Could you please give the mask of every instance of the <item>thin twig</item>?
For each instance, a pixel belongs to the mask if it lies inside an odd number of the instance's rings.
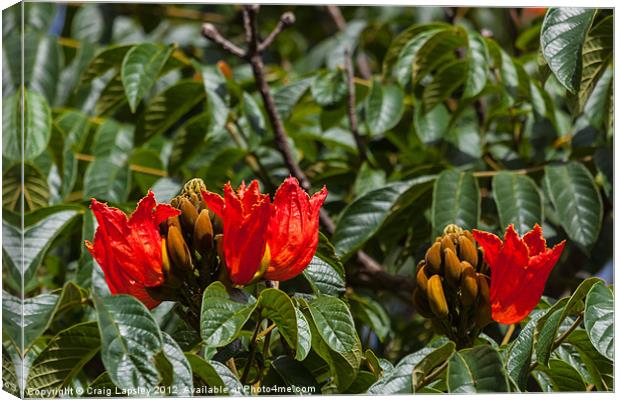
[[[261,52],[271,45],[279,33],[280,33],[286,28],[292,25],[295,21],[295,15],[291,12],[285,12],[281,17],[278,23],[274,29],[258,46],[258,51]]]
[[[257,336],[259,332],[261,324],[262,318],[259,311],[258,319],[252,338],[250,344],[249,354],[248,358],[244,367],[243,374],[240,381],[244,384],[246,383],[248,378],[252,363],[253,363],[257,347]]]
[[[147,167],[135,164],[129,164],[129,169],[132,171],[145,174],[163,177],[167,177],[167,171],[149,167]],[[91,162],[95,161],[96,157],[92,155],[80,153],[76,153],[75,156],[76,160]]]
[[[240,48],[222,36],[212,23],[204,23],[202,29],[202,34],[207,38],[221,47],[233,55],[241,58],[245,58],[245,52]]]
[[[367,160],[366,147],[360,135],[358,130],[356,110],[356,99],[354,77],[354,73],[349,50],[345,48],[344,55],[344,65],[347,78],[348,98],[348,118],[350,130],[354,138],[358,151],[361,162]]]
[[[501,346],[508,344],[516,328],[516,326],[515,324],[511,324],[508,328],[506,333],[501,343]]]

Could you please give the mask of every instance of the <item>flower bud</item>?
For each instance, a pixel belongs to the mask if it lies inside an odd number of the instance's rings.
[[[491,305],[490,303],[488,279],[484,274],[476,273],[477,281],[479,288],[479,293],[475,316],[475,320],[476,326],[480,329],[484,328],[487,325],[492,321]]]
[[[429,302],[429,305],[432,311],[437,317],[442,319],[447,318],[449,313],[448,306],[445,295],[442,283],[441,277],[438,275],[434,275],[428,279],[428,283],[427,294]]]
[[[179,216],[173,216],[175,217],[168,218],[167,222],[168,230],[171,226],[175,226],[177,229],[181,230],[181,225]]]
[[[418,265],[419,265],[416,276],[417,287],[424,292],[426,292],[427,288],[428,277],[427,276],[425,271],[426,267],[426,263],[422,260]]]
[[[449,249],[453,251],[456,255],[457,250],[450,235],[445,235],[441,240],[441,251],[444,253],[445,249]]]
[[[195,222],[194,227],[192,242],[194,249],[199,252],[203,255],[212,249],[213,245],[213,229],[209,215],[209,210],[203,209],[198,216]]]
[[[469,262],[475,268],[478,264],[478,251],[473,241],[469,239],[466,236],[462,235],[458,237],[459,245],[459,251],[460,259]]]
[[[167,247],[168,253],[175,266],[187,270],[191,269],[192,265],[190,252],[181,233],[181,231],[174,226],[170,226],[168,231],[167,240]]]
[[[443,252],[444,252],[444,272],[447,283],[452,287],[458,287],[460,283],[461,277],[461,273],[462,269],[460,260],[456,255],[450,248],[446,248]]]
[[[195,222],[198,217],[198,213],[195,206],[185,197],[179,197],[179,208],[182,212],[181,216],[181,220],[183,228],[186,232],[193,232]]]
[[[462,228],[457,225],[453,224],[448,224],[444,229],[444,235],[453,234],[460,234],[463,230]]]
[[[476,273],[470,263],[464,260],[461,264],[463,268],[462,270],[460,286],[461,294],[461,301],[464,306],[469,307],[475,304],[477,298],[478,292],[478,287]]]
[[[437,274],[441,273],[441,269],[442,263],[440,249],[441,251],[441,243],[436,242],[428,249],[425,256],[425,260],[428,270],[432,274]]]
[[[430,308],[428,300],[421,289],[422,288],[415,288],[413,296],[413,301],[415,309],[417,310],[419,314],[426,318],[434,317],[434,315]]]

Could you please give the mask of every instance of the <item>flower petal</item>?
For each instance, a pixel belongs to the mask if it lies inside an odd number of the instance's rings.
[[[472,232],[472,234],[477,243],[482,247],[483,251],[483,255],[486,262],[490,265],[494,265],[500,253],[502,242],[500,238],[495,235],[491,233],[474,229]]]
[[[542,228],[537,224],[535,224],[534,228],[523,236],[523,240],[526,244],[528,248],[530,257],[538,255],[546,250],[546,241],[543,236]]]

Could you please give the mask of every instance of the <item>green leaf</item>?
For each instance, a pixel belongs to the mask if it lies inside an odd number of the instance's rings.
[[[559,301],[546,311],[544,316],[537,322],[536,337],[536,351],[537,361],[542,364],[547,365],[551,351],[561,325],[568,316],[583,310],[583,301],[592,286],[600,282],[602,280],[594,277],[582,281],[581,283],[566,302]]]
[[[261,292],[257,302],[258,306],[261,311],[261,317],[267,318],[273,321],[276,325],[280,334],[292,348],[297,348],[298,326],[296,309],[288,295],[279,289],[271,288],[267,288]]]
[[[155,355],[161,351],[163,346],[162,337],[159,327],[146,307],[134,297],[126,295],[117,295],[103,298],[94,297],[95,306],[101,341],[101,359],[112,381],[117,386],[122,389],[133,390],[152,390],[159,382],[159,375],[154,362]]]
[[[307,267],[304,269],[303,274],[313,287],[315,294],[321,294],[319,293],[335,296],[343,293],[345,289],[345,282],[341,275],[327,262],[316,256],[314,256]]]
[[[446,131],[450,124],[450,120],[451,116],[448,110],[444,104],[440,103],[432,109],[425,112],[421,107],[415,107],[414,112],[414,121],[413,121],[416,134],[423,144],[430,144],[438,141],[443,138],[444,138]]]
[[[80,80],[80,86],[90,83],[93,79],[106,73],[112,68],[119,67],[128,51],[134,46],[132,45],[116,45],[105,48],[96,55],[85,69]]]
[[[358,343],[358,340],[353,319],[347,306],[342,300],[331,296],[322,295],[313,299],[308,302],[308,307],[320,336],[332,350],[342,353],[353,351]]]
[[[160,157],[160,153],[148,148],[136,148],[129,159],[129,163],[132,165],[133,171],[132,175],[135,181],[142,193],[146,193],[160,179],[164,169],[164,165]]]
[[[584,113],[590,123],[595,127],[604,131],[611,131],[611,127],[613,118],[613,67],[609,66],[596,82],[590,96],[587,100],[584,106]]]
[[[3,222],[3,251],[15,266],[20,268],[24,266],[23,274],[24,284],[27,284],[34,275],[45,254],[55,239],[67,228],[74,218],[78,215],[78,210],[62,210],[51,214],[34,224],[25,228],[23,232],[23,243],[20,229]],[[19,275],[14,278],[19,281]]]
[[[145,108],[144,112],[139,116],[135,132],[135,145],[141,145],[152,137],[164,132],[199,103],[205,99],[205,92],[203,86],[200,82],[189,80],[177,82],[177,83],[169,87],[152,99]]]
[[[521,390],[525,390],[528,377],[530,373],[530,366],[533,352],[534,340],[538,320],[546,313],[541,311],[533,314],[531,318],[512,343],[507,353],[505,364],[508,376],[514,381]]]
[[[391,322],[389,317],[381,304],[367,296],[353,294],[348,297],[352,313],[354,317],[366,324],[376,334],[379,341],[384,342],[391,331]]]
[[[261,109],[259,105],[252,95],[244,91],[242,104],[243,106],[243,114],[249,126],[248,139],[250,149],[254,149],[259,146],[262,140],[266,135],[266,123]]]
[[[332,239],[338,256],[345,258],[361,247],[378,232],[383,224],[405,197],[409,197],[410,201],[422,195],[429,188],[434,176],[423,176],[407,181],[391,183],[382,188],[371,191],[356,199],[345,208],[339,220]]]
[[[548,367],[539,367],[537,370],[533,371],[533,377],[537,380],[543,391],[547,392],[551,391],[556,392],[582,392],[586,390],[586,388],[582,378],[578,371],[569,364],[564,361],[557,359],[551,359]]]
[[[422,99],[422,104],[425,111],[429,111],[445,100],[458,88],[465,82],[468,71],[468,65],[466,61],[462,60],[454,60],[440,68],[434,76],[432,82],[424,88]]]
[[[121,69],[122,80],[125,91],[132,113],[135,113],[137,107],[141,99],[148,94],[169,57],[174,49],[174,45],[168,46],[160,46],[149,43],[143,43],[133,47],[124,57]]]
[[[432,215],[433,237],[440,234],[448,224],[455,224],[465,229],[477,228],[480,211],[480,197],[478,183],[471,173],[460,172],[455,170],[446,170],[440,174],[435,183],[433,192]]]
[[[98,116],[111,115],[122,105],[128,101],[125,92],[125,86],[124,88],[122,77],[120,73],[116,73],[111,79],[109,79],[98,98],[95,107],[95,112]]]
[[[311,347],[312,336],[310,327],[308,322],[303,313],[299,309],[295,308],[297,323],[298,323],[297,330],[298,335],[297,340],[295,359],[299,361],[303,361],[307,356],[310,351]]]
[[[315,77],[311,87],[312,95],[316,102],[323,107],[329,107],[341,101],[345,97],[347,90],[347,86],[343,71],[339,70],[321,71]]]
[[[384,85],[377,81],[374,81],[369,95],[366,99],[365,109],[366,111],[366,123],[371,134],[377,136],[391,129],[397,125],[401,118],[404,110],[404,93],[397,85]]]
[[[467,75],[465,81],[465,87],[463,95],[463,98],[469,98],[474,97],[480,93],[486,85],[488,74],[489,57],[486,43],[481,35],[473,31],[467,33],[468,40],[467,63]]]
[[[73,18],[71,29],[71,37],[83,42],[98,43],[103,35],[105,28],[104,18],[98,4],[87,4],[80,7]]]
[[[190,119],[182,126],[178,130],[174,137],[173,141],[172,150],[170,155],[169,170],[172,174],[178,172],[181,167],[190,161],[190,159],[200,151],[201,146],[204,142],[209,130],[211,119],[208,113],[202,113]]]
[[[544,180],[556,212],[562,225],[570,238],[587,249],[593,245],[599,235],[602,219],[602,203],[599,192],[590,173],[581,163],[571,162],[565,165],[545,167],[545,173]]]
[[[450,393],[473,393],[496,392],[508,392],[508,381],[505,375],[502,361],[498,353],[490,346],[484,345],[468,349],[462,350],[453,354],[449,361],[447,372],[447,388]]]
[[[283,86],[274,90],[273,96],[276,109],[284,122],[289,118],[294,107],[299,101],[310,87],[313,81],[311,78],[305,78]]]
[[[165,332],[162,332],[163,346],[163,353],[164,355],[171,365],[172,377],[170,387],[170,394],[178,396],[190,396],[193,392],[193,386],[192,369],[185,355],[179,346],[170,335]]]
[[[573,93],[578,92],[582,71],[582,50],[585,38],[596,12],[594,8],[573,8],[563,7],[549,9],[546,14],[542,25],[540,39],[542,54],[553,73],[561,84]]]
[[[73,380],[82,370],[86,363],[90,361],[100,350],[100,340],[96,322],[92,321],[74,325],[62,331],[52,338],[45,349],[35,360],[28,375],[26,391],[32,393],[44,393],[49,397],[56,397],[61,389],[70,386]]]
[[[532,229],[535,224],[542,224],[543,220],[543,203],[541,194],[537,186],[532,179],[526,176],[504,171],[502,171],[494,177],[492,182],[493,194],[498,211],[501,227],[504,228],[513,223],[516,230],[522,235]]]
[[[612,389],[605,381],[604,376],[612,376],[614,368],[612,362],[600,354],[593,346],[585,330],[581,329],[577,329],[569,335],[564,346],[569,345],[575,348],[579,355],[581,365],[584,365],[590,376],[590,381],[585,383],[593,383],[598,391],[607,391]]]
[[[31,211],[47,206],[50,196],[50,191],[48,186],[47,179],[40,170],[30,163],[24,163],[22,172],[22,164],[16,164],[6,169],[2,176],[3,184],[2,188],[3,192],[3,205],[6,209],[17,212],[21,212],[22,198],[23,194],[23,204],[25,213]]]
[[[592,344],[598,351],[602,355],[613,361],[614,355],[614,300],[612,291],[601,282],[597,282],[589,291],[586,298],[585,308],[584,323],[588,336]]]
[[[423,45],[418,51],[414,59],[413,65],[412,76],[413,83],[416,85],[421,82],[423,78],[432,72],[456,59],[456,49],[466,44],[466,32],[462,27],[454,26],[449,29],[442,30],[436,33],[428,40]]]
[[[582,52],[583,65],[581,81],[579,88],[579,101],[582,109],[583,106],[596,86],[598,81],[608,68],[611,63],[613,56],[613,16],[609,15],[596,24],[589,32],[583,46],[583,54]]]
[[[193,374],[197,376],[207,384],[213,392],[210,394],[223,395],[237,395],[244,394],[244,388],[237,378],[225,365],[213,360],[205,360],[194,354],[186,353],[185,354],[191,366]]]
[[[226,345],[233,341],[237,337],[243,326],[250,317],[256,306],[256,303],[246,304],[235,301],[231,299],[223,284],[218,281],[208,286],[203,295],[200,323],[201,331],[201,336],[207,347],[221,347]]]
[[[448,25],[440,23],[432,23],[430,24],[414,25],[401,33],[398,37],[393,40],[384,59],[383,70],[385,76],[393,59],[397,57],[395,64],[395,71],[396,79],[403,88],[411,82],[412,74],[413,62],[418,52],[423,45],[438,32],[447,29]]]
[[[3,134],[3,156],[11,160],[21,160],[22,150],[22,137],[24,139],[23,154],[23,160],[32,160],[46,150],[51,134],[51,111],[45,98],[38,93],[27,89],[24,93],[24,103],[25,107],[23,111],[24,120],[23,132],[26,133],[22,136],[22,121],[21,92],[17,92],[7,99],[3,100],[3,120],[2,124]]]
[[[412,373],[412,386],[415,393],[416,390],[416,386],[435,368],[439,366],[452,356],[456,347],[454,342],[449,341],[444,344],[436,348],[431,352],[416,363]]]
[[[6,335],[15,343],[19,349],[22,345],[22,336],[23,340],[24,351],[28,349],[36,338],[42,335],[47,328],[53,315],[58,299],[58,295],[54,294],[43,294],[23,300],[14,296],[4,290],[2,293],[2,321]]]

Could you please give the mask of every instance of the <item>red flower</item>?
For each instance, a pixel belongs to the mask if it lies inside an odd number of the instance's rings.
[[[129,218],[120,210],[109,206],[92,198],[91,208],[99,224],[92,243],[86,240],[85,245],[94,258],[102,268],[109,288],[112,294],[123,293],[132,295],[140,300],[149,308],[157,306],[160,302],[149,295],[145,287],[159,287],[164,281],[164,275],[162,263],[162,240],[159,230],[158,225],[170,217],[179,215],[180,211],[169,205],[156,204],[153,192],[149,191],[146,197],[140,200],[135,211]]]
[[[516,323],[524,319],[536,305],[542,296],[545,284],[551,271],[557,262],[565,246],[565,240],[551,249],[547,248],[545,239],[542,234],[542,228],[537,225],[521,239],[511,224],[506,230],[503,243],[497,236],[490,233],[477,230],[473,230],[473,236],[484,251],[484,258],[491,268],[491,277],[490,298],[492,309],[492,316],[495,321],[506,324]]]
[[[325,187],[311,197],[300,187],[297,179],[290,177],[281,184],[276,193],[272,207],[272,214],[270,219],[267,243],[271,254],[271,258],[268,269],[264,275],[265,279],[283,281],[293,278],[302,272],[310,262],[316,251],[318,244],[319,211],[327,195],[327,191]]]
[[[226,266],[231,281],[236,285],[244,285],[250,283],[261,267],[261,263],[266,247],[266,237],[270,214],[270,200],[268,194],[261,194],[256,179],[247,188],[244,182],[239,187],[236,193],[228,182],[224,187],[224,198],[214,193],[202,191],[203,197],[207,206],[223,220],[223,247]]]

